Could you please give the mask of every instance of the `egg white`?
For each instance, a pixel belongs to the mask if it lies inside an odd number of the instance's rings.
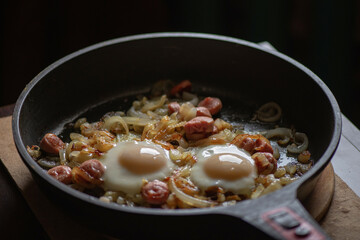
[[[151,142],[146,141],[140,142],[135,141],[133,142],[120,142],[113,148],[109,150],[101,160],[101,161],[106,168],[106,170],[103,176],[104,183],[103,186],[105,190],[116,191],[121,191],[128,194],[135,194],[140,193],[143,184],[143,180],[151,181],[156,179],[161,180],[169,176],[175,167],[169,156],[169,152],[158,145]],[[124,167],[119,163],[119,157],[123,152],[128,150],[127,147],[129,143],[132,144],[137,144],[143,147],[155,149],[166,157],[166,165],[158,171],[152,173],[144,174],[135,174]]]
[[[224,145],[217,145],[209,146],[199,150],[196,155],[197,161],[192,168],[190,177],[193,183],[197,186],[204,191],[210,187],[215,186],[222,187],[226,191],[230,191],[236,194],[243,194],[248,195],[255,186],[255,179],[257,176],[257,172],[254,161],[249,153],[242,149],[241,149],[234,145],[230,144]],[[210,177],[205,173],[204,169],[204,165],[208,158],[213,155],[218,154],[223,154],[225,153],[238,155],[246,159],[250,162],[253,167],[251,172],[249,176],[234,180],[216,179]]]

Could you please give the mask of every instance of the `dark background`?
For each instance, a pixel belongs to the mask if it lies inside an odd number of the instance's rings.
[[[279,1],[233,0],[226,1],[208,0],[192,0],[172,1],[150,0],[128,1],[47,1],[43,0],[21,1],[4,0],[0,4],[1,9],[0,42],[1,49],[0,70],[0,106],[14,103],[22,90],[29,81],[44,68],[58,59],[72,52],[98,42],[127,35],[152,32],[175,31],[204,32],[230,36],[254,42],[269,41],[275,48],[305,65],[320,77],[329,87],[336,97],[344,114],[359,127],[360,123],[360,72],[360,1],[350,0],[346,1],[324,0],[315,1],[307,0],[283,0]]]

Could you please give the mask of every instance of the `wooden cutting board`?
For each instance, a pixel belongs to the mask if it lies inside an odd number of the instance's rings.
[[[319,178],[318,182],[316,183],[315,187],[307,199],[303,203],[304,206],[313,217],[315,220],[320,221],[329,208],[334,194],[335,186],[335,176],[333,167],[331,162],[324,170]]]

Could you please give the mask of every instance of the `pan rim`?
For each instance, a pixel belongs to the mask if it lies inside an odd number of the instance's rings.
[[[33,161],[27,152],[21,137],[19,123],[22,106],[31,89],[45,76],[54,69],[72,59],[92,51],[105,47],[116,44],[133,41],[160,38],[194,38],[219,41],[237,44],[263,51],[282,59],[304,72],[319,86],[326,96],[332,107],[334,122],[334,129],[330,143],[315,165],[297,181],[271,194],[275,194],[287,191],[296,191],[299,186],[316,175],[323,170],[330,161],[339,143],[341,135],[341,114],[339,106],[333,94],[323,81],[315,74],[305,66],[293,59],[277,51],[268,49],[254,43],[244,40],[231,37],[213,34],[188,32],[160,32],[158,33],[151,33],[141,34],[117,38],[97,43],[74,52],[56,61],[47,67],[32,79],[26,86],[20,95],[16,103],[12,119],[12,128],[14,140],[18,151],[23,161],[27,166],[30,169],[54,187],[70,195],[87,202],[104,208],[132,213],[155,215],[182,215],[207,214],[217,212],[217,209],[222,209],[222,206],[214,208],[170,210],[135,207],[130,207],[110,204],[102,202],[96,198],[70,188],[64,184],[60,183],[45,173],[41,167],[36,164],[31,164]],[[241,201],[235,205],[242,205]]]

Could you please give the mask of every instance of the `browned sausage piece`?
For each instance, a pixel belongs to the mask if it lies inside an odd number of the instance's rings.
[[[222,103],[220,99],[219,98],[207,97],[199,103],[198,106],[207,108],[210,112],[213,115],[217,114],[221,109],[222,107]]]
[[[103,166],[101,162],[95,159],[91,159],[84,162],[78,167],[74,167],[72,170],[72,174],[73,182],[90,189],[100,185],[103,183],[103,179],[101,178],[103,175],[105,171],[105,167]]]
[[[143,186],[141,192],[144,199],[144,200],[150,204],[156,205],[160,205],[166,202],[167,199],[169,195],[169,190],[167,184],[163,182],[158,180],[155,180],[148,183]]]
[[[254,148],[256,152],[267,152],[273,154],[273,149],[269,141],[269,140],[262,136],[259,137],[261,138],[256,139],[255,144],[255,148]]]
[[[170,95],[173,96],[179,96],[182,92],[186,91],[190,91],[192,86],[192,84],[189,80],[185,80],[181,82],[175,86],[170,90]]]
[[[273,156],[271,153],[265,152],[258,152],[252,155],[253,160],[254,159],[256,167],[257,167],[259,175],[260,174],[265,174],[265,175],[276,172],[277,166],[277,161]]]
[[[207,136],[212,134],[214,129],[214,121],[213,119],[209,117],[205,117],[201,116],[202,117],[196,117],[186,123],[184,127],[185,129],[186,137],[191,140],[196,140],[207,137]]]
[[[180,108],[180,104],[177,102],[170,102],[168,105],[168,111],[169,115],[170,115],[175,112],[179,112]]]
[[[54,134],[50,133],[47,133],[40,142],[40,148],[44,151],[51,154],[58,154],[60,149],[64,148],[64,142],[58,137]]]
[[[103,175],[105,171],[105,167],[103,165],[99,160],[95,159],[91,159],[82,163],[79,167],[81,169],[90,175],[92,178],[96,179],[100,179]]]
[[[255,152],[254,147],[255,149],[255,140],[252,138],[255,137],[248,134],[239,134],[233,139],[234,140],[230,143],[235,145],[238,147],[243,149],[247,151],[251,154]]]
[[[48,170],[48,174],[56,179],[61,182],[65,184],[69,184],[73,181],[72,180],[71,168],[67,166],[61,165],[52,168]]]
[[[239,146],[241,148],[249,152],[250,153],[252,153],[254,150],[255,145],[255,141],[252,141],[254,140],[248,137],[245,137],[241,142]]]
[[[237,147],[242,148],[249,152],[251,154],[255,152],[267,152],[272,154],[273,153],[273,149],[270,143],[270,141],[263,136],[258,134],[257,135],[241,134],[240,134],[235,137],[231,143],[232,144],[236,145]]]
[[[211,113],[210,112],[207,108],[203,107],[196,107],[197,112],[196,115],[197,116],[201,116],[212,117]]]

